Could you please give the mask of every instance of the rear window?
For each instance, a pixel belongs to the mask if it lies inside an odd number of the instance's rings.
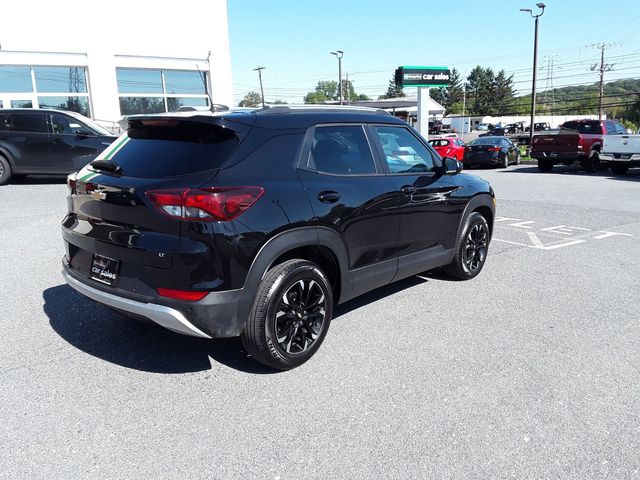
[[[480,137],[472,141],[470,145],[498,145],[501,141],[503,139],[492,137]]]
[[[443,139],[433,139],[435,140],[430,140],[429,143],[434,147],[444,147],[449,145],[449,140]]]
[[[566,131],[567,130],[583,134],[601,134],[602,130],[601,125],[599,121],[583,121],[579,122],[575,121],[564,122],[561,129]]]
[[[134,125],[102,154],[99,159],[113,160],[121,169],[125,176],[149,178],[163,178],[190,174],[220,168],[238,145],[239,139],[234,131],[217,126],[192,122],[180,122],[176,125],[166,126],[148,126]]]

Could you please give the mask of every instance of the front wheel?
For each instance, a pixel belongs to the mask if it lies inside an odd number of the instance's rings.
[[[629,166],[624,164],[616,163],[612,163],[611,168],[612,172],[617,175],[622,175],[626,174],[629,168]]]
[[[483,267],[487,256],[490,239],[490,234],[488,225],[486,220],[479,212],[473,212],[465,221],[457,239],[453,261],[450,264],[443,267],[445,274],[452,278],[462,280],[467,280],[473,278],[479,274]]]
[[[508,168],[509,164],[509,158],[508,153],[505,153],[503,160],[502,167],[504,168]]]
[[[244,331],[241,336],[242,343],[249,354],[259,362],[279,370],[286,370],[299,366],[313,356],[320,346],[326,336],[332,316],[333,301],[331,286],[326,276],[316,264],[305,260],[294,259],[275,266],[267,273],[260,285]]]
[[[520,152],[516,152],[516,159],[515,163],[516,165],[520,165],[521,163],[521,157]]]

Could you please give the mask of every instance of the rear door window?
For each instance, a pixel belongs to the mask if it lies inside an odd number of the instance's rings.
[[[126,176],[149,178],[164,178],[201,172],[220,168],[239,144],[238,135],[230,129],[203,123],[178,121],[167,121],[166,125],[145,126],[139,123],[134,123],[131,128],[100,155],[98,159],[113,160]]]
[[[3,122],[2,129],[5,130],[19,132],[42,133],[48,133],[44,114],[38,112],[32,113],[10,113],[6,115]]]
[[[373,174],[377,173],[369,144],[362,126],[323,126],[315,128],[309,162],[309,167],[323,173],[343,175],[352,175]]]

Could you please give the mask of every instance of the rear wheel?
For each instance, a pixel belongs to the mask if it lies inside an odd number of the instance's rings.
[[[332,314],[333,302],[331,286],[322,270],[314,263],[299,259],[287,261],[272,268],[267,274],[260,285],[244,331],[241,336],[242,343],[249,354],[259,362],[279,370],[287,370],[298,366],[307,361],[317,351],[324,339],[328,330]]]
[[[626,174],[629,168],[628,165],[617,163],[613,162],[615,163],[612,163],[611,168],[612,172],[617,175],[622,175]]]
[[[587,158],[582,163],[584,170],[589,173],[593,173],[597,171],[599,167],[599,152],[595,150],[592,150]]]
[[[8,161],[0,154],[0,186],[6,183],[12,178],[12,173],[10,165]]]
[[[538,167],[540,171],[545,172],[549,172],[551,171],[553,167],[553,163],[551,160],[545,159],[539,159],[538,162]]]
[[[464,222],[463,227],[459,233],[455,249],[454,259],[450,264],[443,267],[443,271],[449,276],[455,279],[466,280],[473,278],[479,274],[483,267],[487,256],[490,239],[489,227],[485,218],[479,212],[473,212]]]

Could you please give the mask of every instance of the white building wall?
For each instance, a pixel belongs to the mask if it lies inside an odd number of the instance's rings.
[[[94,118],[116,122],[120,117],[115,67],[155,68],[196,70],[196,65],[209,74],[213,102],[232,105],[233,100],[226,0],[182,0],[177,3],[164,0],[151,1],[111,0],[105,8],[92,8],[87,4],[62,8],[59,3],[44,0],[3,2],[0,35],[0,65],[87,65]],[[28,29],[23,22],[15,19],[28,19]]]

